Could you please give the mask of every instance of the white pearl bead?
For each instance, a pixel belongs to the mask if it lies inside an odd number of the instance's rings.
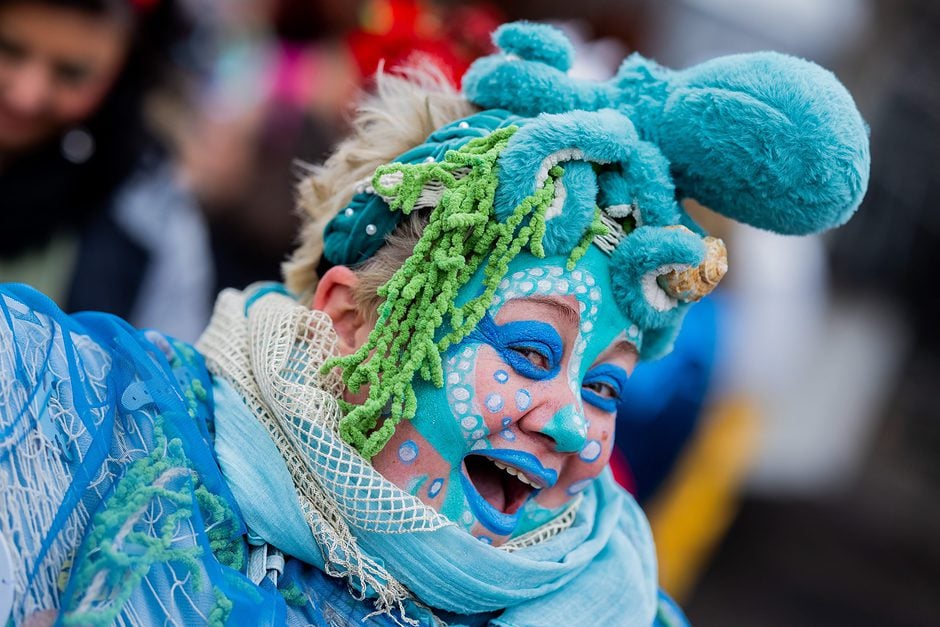
[[[366,233],[371,236],[376,234],[377,230],[376,226],[374,224],[370,224],[365,227],[365,229]]]
[[[458,126],[461,129],[466,129],[470,126],[468,122],[464,121],[463,121],[459,123]]]
[[[349,207],[345,209],[344,214],[346,217],[352,217],[354,213],[354,209],[351,207]]]

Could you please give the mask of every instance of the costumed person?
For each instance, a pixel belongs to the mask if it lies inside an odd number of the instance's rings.
[[[152,331],[139,332],[113,316],[87,313],[66,316],[46,298],[21,285],[0,291],[0,443],[0,555],[14,622],[323,624],[647,625],[680,621],[671,605],[658,600],[655,559],[647,523],[631,496],[615,485],[608,469],[618,395],[635,362],[666,353],[688,306],[718,280],[726,267],[722,244],[705,236],[676,200],[688,196],[739,220],[781,232],[809,234],[848,220],[865,191],[868,167],[867,131],[849,95],[830,73],[806,61],[769,53],[727,57],[677,72],[632,55],[609,83],[588,83],[569,78],[572,50],[559,30],[519,22],[496,30],[498,53],[473,64],[458,95],[426,78],[380,76],[377,95],[362,106],[352,136],[302,186],[308,223],[285,273],[286,283],[224,292],[196,349]]]
[[[66,311],[99,310],[120,315],[139,325],[156,327],[194,341],[205,326],[211,312],[213,277],[207,230],[197,204],[177,179],[169,155],[144,116],[151,96],[165,91],[177,66],[170,60],[186,26],[175,0],[0,0],[0,281],[30,283],[51,297]]]

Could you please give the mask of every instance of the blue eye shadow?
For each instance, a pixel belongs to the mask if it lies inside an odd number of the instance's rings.
[[[552,378],[559,373],[564,348],[562,340],[556,329],[550,324],[538,321],[515,321],[500,325],[496,324],[488,312],[481,320],[477,327],[468,337],[473,341],[479,341],[490,345],[499,353],[501,357],[516,373],[534,380],[543,380]],[[543,368],[536,365],[519,351],[535,351],[544,357],[548,367]]]
[[[627,384],[627,375],[624,369],[611,364],[601,364],[587,372],[582,383],[582,400],[608,413],[615,413],[623,391]],[[602,397],[585,386],[596,383],[608,384],[614,391],[614,398]]]

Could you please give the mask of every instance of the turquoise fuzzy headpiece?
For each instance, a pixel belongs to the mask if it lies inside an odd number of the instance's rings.
[[[668,353],[688,304],[699,296],[684,278],[713,273],[716,245],[684,211],[679,201],[687,197],[735,220],[783,234],[809,234],[844,224],[859,205],[867,185],[869,161],[867,130],[850,96],[831,73],[807,61],[769,52],[724,57],[681,71],[668,70],[635,54],[627,59],[613,79],[599,84],[568,77],[574,51],[559,30],[543,25],[516,23],[498,28],[493,39],[502,52],[477,60],[464,77],[463,94],[484,111],[439,129],[426,142],[379,169],[325,229],[323,266],[356,266],[372,256],[405,215],[416,209],[430,210],[430,222],[410,259],[378,293],[386,299],[370,339],[356,354],[334,360],[326,367],[340,367],[351,391],[369,383],[370,397],[363,405],[348,408],[339,431],[368,458],[383,447],[399,421],[414,416],[414,376],[442,385],[441,353],[469,333],[482,316],[510,260],[523,249],[537,256],[567,254],[572,262],[593,244],[610,254],[611,281],[617,305],[642,332],[641,357],[648,359]],[[464,304],[455,304],[456,291],[482,266],[484,292]]]

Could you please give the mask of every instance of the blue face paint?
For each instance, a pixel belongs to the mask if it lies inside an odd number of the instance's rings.
[[[500,536],[505,536],[510,534],[516,529],[522,509],[513,514],[503,513],[496,509],[480,495],[468,477],[464,473],[460,473],[460,481],[472,514],[485,528]]]
[[[413,463],[418,456],[419,452],[417,444],[413,440],[408,440],[399,445],[398,455],[399,459],[402,463],[409,464]]]
[[[412,478],[407,488],[407,492],[413,496],[417,494],[427,479],[427,475],[419,475]]]
[[[577,481],[573,483],[568,487],[566,491],[570,496],[574,496],[585,490],[594,481],[593,477]]]
[[[428,497],[433,499],[439,494],[444,483],[444,478],[435,478],[431,483],[428,488],[427,493]]]
[[[556,450],[565,453],[579,452],[585,444],[588,428],[586,420],[577,408],[572,405],[567,405],[553,415],[550,421],[542,428],[542,433],[554,440]]]
[[[538,321],[523,321],[511,322],[501,325],[495,323],[488,312],[468,338],[472,341],[478,341],[492,346],[502,358],[517,374],[533,380],[541,380],[553,378],[559,371],[563,353],[563,343],[556,329],[549,324]]]
[[[584,462],[593,462],[598,459],[602,451],[602,446],[598,440],[588,440],[580,451],[579,456]]]
[[[505,513],[496,509],[485,499],[480,494],[467,476],[461,472],[461,481],[471,510],[479,522],[487,529],[498,535],[508,535],[515,531],[523,512],[524,504],[514,513]],[[553,487],[557,481],[557,471],[550,469],[544,468],[539,459],[532,454],[522,451],[507,449],[491,449],[477,454],[484,457],[506,463],[522,471],[529,477],[536,481],[546,489]],[[529,500],[538,492],[534,492],[530,495]]]
[[[540,460],[532,454],[522,451],[507,449],[494,449],[479,454],[482,456],[510,464],[523,471],[529,476],[535,479],[541,484],[543,489],[547,489],[553,487],[557,481],[558,477],[556,470],[544,468]]]
[[[603,367],[588,368],[619,334],[626,340],[629,324],[610,297],[607,257],[593,246],[571,272],[565,269],[566,258],[538,259],[522,253],[512,262],[482,322],[469,336],[443,354],[444,389],[419,381],[414,385],[419,409],[411,424],[437,454],[433,456],[423,450],[413,469],[434,478],[424,492],[442,514],[477,535],[518,536],[555,517],[565,507],[541,506],[541,497],[550,492],[564,495],[562,502],[590,484],[584,473],[600,472],[604,465],[597,462],[603,450],[596,451],[596,470],[583,467],[595,453],[584,411],[584,402],[596,407],[594,395],[603,400],[620,380],[618,373]],[[524,471],[530,479],[540,478],[539,469],[548,470],[548,466],[528,466],[524,456],[534,449],[532,437],[512,423],[544,401],[548,390],[558,390],[560,375],[574,402],[555,414],[541,431],[562,444],[552,451],[562,450],[583,466],[568,479],[542,477],[546,489],[532,491],[523,504],[505,502],[501,512],[483,498],[464,469],[466,455],[481,454],[495,461],[508,454],[505,464]],[[572,337],[570,327],[557,326],[547,318],[521,319],[517,314],[499,316],[506,302],[533,297],[562,297],[580,313],[576,337]],[[460,303],[479,295],[480,282],[477,276],[457,296]],[[418,468],[435,456],[451,467]],[[585,391],[581,386],[585,381],[594,383]],[[559,329],[568,329],[563,339]],[[558,497],[546,502],[559,503]],[[492,484],[484,486],[492,493]]]
[[[585,401],[602,410],[609,413],[615,413],[623,391],[627,384],[627,373],[621,368],[612,364],[601,364],[589,370],[585,376],[582,385],[582,397]],[[603,395],[599,390],[605,390],[607,395]]]
[[[502,396],[496,393],[492,393],[487,396],[485,403],[486,408],[492,413],[498,413],[503,408],[504,402]]]
[[[517,537],[534,530],[540,526],[550,521],[564,511],[566,504],[556,508],[547,508],[540,505],[533,499],[526,503],[521,512],[520,521],[513,535]]]

